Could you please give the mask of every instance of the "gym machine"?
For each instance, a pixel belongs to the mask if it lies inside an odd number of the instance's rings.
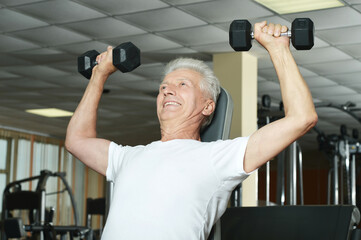
[[[303,205],[303,178],[302,155],[302,150],[297,140],[277,156],[277,182],[276,205],[296,205],[298,204]],[[258,126],[259,128],[279,119],[284,116],[283,103],[279,103],[278,109],[271,109],[271,99],[269,95],[263,95],[262,98],[261,105],[258,111]],[[266,206],[270,205],[270,160],[266,165]]]
[[[49,240],[56,239],[56,235],[60,235],[60,239],[66,239],[68,232],[71,240],[74,237],[78,237],[82,238],[86,237],[90,229],[86,227],[78,225],[78,214],[76,204],[73,196],[72,191],[65,178],[65,172],[51,172],[47,170],[42,170],[40,175],[16,181],[8,184],[3,193],[2,214],[3,228],[1,232],[1,239],[5,240],[9,238],[18,238],[26,236],[26,232],[31,232],[32,237],[36,237],[41,240]],[[46,210],[46,195],[64,193],[62,192],[67,192],[70,198],[73,212],[74,225],[64,226],[54,226],[52,221],[54,214],[54,209]],[[51,177],[55,177],[61,180],[65,187],[63,190],[52,193],[46,193],[46,186],[47,180]],[[12,212],[14,210],[28,210],[29,225],[24,225],[21,218],[14,218]],[[34,179],[38,181],[35,191],[25,190],[21,190],[21,184],[27,182],[34,181]]]
[[[317,128],[313,128],[318,134],[317,138],[319,145],[319,149],[324,152],[331,163],[331,167],[328,176],[328,204],[350,204],[355,206],[357,205],[356,196],[356,156],[361,153],[361,148],[358,140],[359,136],[357,129],[353,129],[350,137],[348,133],[346,125],[340,125],[340,134],[325,135],[322,131]],[[361,119],[349,108],[355,106],[355,104],[351,102],[347,102],[346,104],[340,105],[329,103],[316,104],[315,108],[324,108],[324,107],[337,109],[346,113],[360,123],[361,123]]]
[[[358,133],[357,129],[353,129],[352,136],[348,136],[346,125],[341,125],[340,130],[340,135],[332,134],[327,136],[322,132],[316,128],[318,135],[317,139],[319,144],[319,149],[325,153],[331,164],[328,176],[328,183],[327,200],[328,204],[348,204],[356,206],[356,155],[361,153],[361,148],[358,139]]]

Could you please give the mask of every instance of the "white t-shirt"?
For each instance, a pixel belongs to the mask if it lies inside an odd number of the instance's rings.
[[[109,148],[108,166],[106,174],[107,180],[114,182],[113,198],[111,204],[107,222],[101,239],[108,240],[112,239],[141,240],[147,239],[156,240],[206,240],[214,223],[219,219],[226,209],[232,190],[249,175],[243,171],[243,160],[248,138],[244,137],[231,140],[221,140],[214,142],[202,142],[194,140],[181,139],[164,142],[157,141],[145,146],[139,146],[133,147],[117,145],[112,142]]]

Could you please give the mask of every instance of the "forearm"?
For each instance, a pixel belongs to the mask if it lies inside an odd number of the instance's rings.
[[[317,116],[313,102],[312,96],[306,82],[305,81],[300,73],[297,65],[288,47],[281,47],[275,50],[269,52],[279,79],[283,103],[284,105],[285,117],[294,119],[302,125],[303,124],[310,125],[306,131],[315,124],[317,120]]]
[[[70,121],[68,126],[67,133],[67,137],[66,141],[76,138],[96,138],[96,133],[97,111],[103,90],[103,86],[107,76],[95,72],[92,76],[81,100]]]

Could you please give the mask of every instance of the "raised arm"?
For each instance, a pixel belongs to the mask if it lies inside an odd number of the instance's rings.
[[[97,58],[98,65],[93,68],[92,75],[88,85],[80,102],[69,123],[66,135],[65,146],[67,150],[89,167],[101,174],[105,175],[108,162],[108,149],[110,141],[103,139],[96,138],[96,131],[97,111],[104,85],[107,79],[116,69],[112,63],[112,47],[108,47],[107,51],[102,53]]]
[[[267,25],[266,22],[255,24],[255,39],[266,48],[270,55],[279,79],[285,113],[285,117],[261,128],[251,135],[246,150],[244,162],[244,171],[251,172],[273,158],[289,145],[309,131],[317,122],[318,118],[314,106],[311,94],[307,85],[300,73],[296,63],[290,51],[288,37],[280,37],[280,33],[288,31],[285,26],[271,24]]]

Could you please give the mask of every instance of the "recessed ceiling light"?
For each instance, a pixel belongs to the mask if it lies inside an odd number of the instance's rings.
[[[30,113],[47,117],[65,117],[72,116],[73,114],[73,112],[71,112],[55,108],[48,108],[44,109],[29,109],[25,111],[29,113]]]
[[[255,0],[253,1],[257,2],[271,10],[279,14],[286,14],[299,12],[303,12],[315,10],[331,8],[344,6],[344,5],[341,1],[337,0]]]

